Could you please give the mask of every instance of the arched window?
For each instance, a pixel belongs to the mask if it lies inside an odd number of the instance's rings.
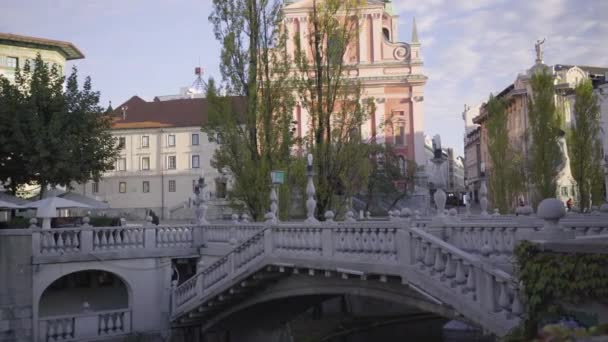
[[[385,39],[389,41],[391,40],[390,37],[390,32],[388,28],[383,28],[383,34]]]

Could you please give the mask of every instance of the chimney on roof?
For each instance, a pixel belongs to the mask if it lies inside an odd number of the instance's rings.
[[[123,121],[126,120],[127,114],[128,106],[124,106],[121,108],[122,112]]]

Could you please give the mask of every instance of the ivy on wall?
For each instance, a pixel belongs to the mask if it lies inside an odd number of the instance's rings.
[[[523,328],[525,337],[530,338],[536,335],[540,324],[548,317],[556,315],[565,316],[569,314],[564,308],[562,304],[580,304],[586,301],[601,300],[608,300],[608,255],[602,254],[586,254],[580,253],[570,254],[541,251],[537,245],[527,241],[523,241],[516,247],[515,251],[518,267],[518,276],[523,285],[523,292],[526,314]]]

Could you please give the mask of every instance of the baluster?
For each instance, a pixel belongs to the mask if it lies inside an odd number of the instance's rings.
[[[463,232],[464,228],[462,227],[456,227],[455,230],[454,242],[455,246],[459,248],[464,250],[463,236]]]
[[[80,250],[80,232],[75,232],[74,235],[74,250],[76,251]]]
[[[293,239],[292,232],[288,229],[286,227],[283,231],[282,236],[283,234],[283,249],[287,252],[289,252],[291,250],[293,243]]]
[[[56,334],[59,339],[59,337],[63,338],[65,337],[64,334],[64,327],[63,320],[60,319],[55,321],[56,323]]]
[[[467,277],[467,281],[465,287],[465,288],[467,291],[468,292],[474,292],[475,290],[475,283],[474,270],[474,266],[470,264],[469,264]]]
[[[116,327],[115,321],[116,317],[116,315],[114,314],[110,314],[108,315],[109,317],[108,328],[110,332],[111,332],[115,331]]]
[[[179,230],[176,228],[170,228],[168,238],[169,236],[169,245],[170,247],[174,247],[179,244],[179,237],[178,239]]]
[[[518,289],[516,288],[512,288],[513,294],[513,300],[511,308],[511,313],[516,316],[521,316],[523,313],[523,306],[520,299],[520,294]]]
[[[421,238],[417,237],[417,236],[412,239],[414,252],[414,262],[417,263],[421,263],[423,259]]]
[[[43,254],[47,253],[48,245],[47,236],[45,233],[41,233],[40,236],[40,250],[41,254]]]
[[[64,242],[64,248],[66,252],[70,252],[73,250],[72,233],[67,231],[62,233],[61,233],[58,235],[63,236]]]
[[[481,231],[481,251],[482,255],[486,256],[486,257],[491,255],[494,250],[493,241],[493,234],[494,228],[490,227],[489,227]]]
[[[182,241],[182,237],[181,235],[182,231],[181,227],[176,227],[178,228],[172,228],[173,234],[173,247],[180,246]],[[240,242],[238,239],[237,242]]]
[[[134,229],[125,229],[123,233],[124,234],[123,239],[124,247],[127,248],[132,248],[133,246],[133,235]]]
[[[56,250],[58,251],[62,251],[64,246],[63,238],[62,237],[61,233],[55,233],[57,234],[53,234],[57,237]]]
[[[48,330],[47,335],[49,337],[56,339],[56,321],[54,320],[48,320],[47,323]]]
[[[116,326],[118,331],[123,331],[124,325],[123,323],[124,313],[123,314],[122,312],[117,314],[117,324]]]
[[[465,283],[466,281],[465,266],[462,259],[458,257],[459,258],[455,258],[456,265],[456,269],[455,282],[457,285],[461,285]]]
[[[426,250],[425,248],[424,266],[429,267],[429,268],[433,266],[434,261],[433,250],[431,243],[427,242],[425,242]]]
[[[505,245],[504,238],[504,237],[506,229],[507,228],[501,227],[494,229],[494,240],[495,250],[496,254],[507,254],[507,250]]]
[[[372,237],[373,233],[372,229],[368,228],[362,231],[362,253],[365,255],[371,256],[373,252],[372,241]]]
[[[371,251],[375,258],[376,258],[380,257],[382,252],[379,241],[379,236],[380,232],[384,229],[380,228],[374,228],[376,229],[372,230],[370,238],[371,238],[370,244],[371,248]]]
[[[500,291],[498,300],[498,304],[499,310],[504,310],[508,312],[510,309],[510,300],[509,296],[507,292],[507,288],[506,281],[502,280],[498,280],[499,284],[499,291]]]
[[[115,230],[111,230],[109,231],[108,232],[108,248],[115,248],[116,242],[115,237],[114,239],[114,234]]]
[[[305,228],[301,234],[302,238],[302,244],[303,252],[308,253],[309,253],[313,246],[312,241],[310,238],[311,236],[311,228]]]
[[[187,245],[191,246],[192,244],[193,238],[193,234],[192,229],[193,228],[189,227],[187,228],[186,229],[185,238],[187,242]]]
[[[138,246],[143,247],[144,247],[144,229],[138,229],[137,234],[137,240]],[[150,247],[152,246],[147,246]]]
[[[104,334],[107,333],[108,329],[108,324],[107,319],[108,321],[108,315],[100,315],[100,319],[101,327],[100,329]]]
[[[94,249],[98,249],[100,246],[99,233],[101,232],[95,231],[93,233],[93,245]]]
[[[452,259],[452,255],[449,253],[447,253],[446,256],[446,263],[445,276],[449,279],[454,278],[456,273],[456,271],[454,263]]]
[[[439,248],[437,248],[435,252],[435,256],[434,269],[436,272],[441,273],[445,268],[445,266],[443,258],[443,251]]]
[[[462,249],[467,252],[471,250],[472,244],[472,228],[466,227],[468,228],[464,228],[463,235],[463,241]]]
[[[334,248],[337,253],[341,253],[343,251],[345,244],[345,238],[344,229],[340,228],[338,228],[337,231],[337,238],[334,242]]]
[[[67,337],[72,337],[74,332],[73,329],[73,319],[66,319],[66,333]]]
[[[126,248],[126,232],[130,229],[121,229],[116,231],[116,238],[117,248]]]
[[[387,229],[383,228],[378,230],[377,243],[377,254],[378,252],[380,258],[384,258],[388,256],[389,255],[389,251],[387,247],[386,242]]]

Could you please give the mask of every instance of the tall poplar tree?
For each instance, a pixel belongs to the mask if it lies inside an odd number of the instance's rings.
[[[93,91],[90,78],[87,77],[82,88],[78,85],[76,68],[67,79],[64,90],[65,77],[61,73],[56,65],[50,66],[38,55],[33,63],[26,62],[23,70],[17,70],[14,85],[5,80],[0,80],[0,166],[0,181],[5,182],[13,192],[20,186],[26,184],[36,184],[40,186],[40,197],[42,198],[47,187],[62,186],[69,188],[73,182],[82,183],[92,180],[98,180],[104,172],[111,169],[118,152],[115,140],[110,133],[111,118],[103,112],[99,104],[99,92]]]
[[[492,166],[488,173],[490,190],[493,204],[503,213],[507,213],[509,210],[523,184],[522,179],[519,173],[521,162],[511,146],[508,133],[508,116],[504,100],[491,95],[486,105],[488,114],[487,124],[488,140],[488,151],[492,162]]]
[[[573,177],[576,181],[579,207],[583,210],[590,208],[592,201],[601,201],[603,187],[602,164],[601,121],[600,112],[597,95],[593,91],[593,86],[590,80],[584,80],[579,83],[575,89],[574,119],[571,128],[568,132],[568,143],[570,152],[570,164]]]
[[[347,74],[352,67],[347,60],[350,51],[356,51],[358,32],[358,7],[361,2],[354,0],[314,0],[302,29],[306,31],[305,39],[300,39],[300,35],[294,35],[295,43],[295,62],[296,68],[295,83],[297,96],[310,118],[308,135],[305,139],[310,150],[314,155],[317,178],[317,215],[322,216],[325,211],[342,207],[338,197],[346,198],[365,188],[371,169],[369,162],[370,147],[361,138],[361,128],[373,107],[373,99],[363,99],[361,83]]]
[[[558,138],[561,128],[561,120],[555,102],[555,91],[553,77],[551,73],[546,70],[535,72],[531,79],[532,94],[529,103],[529,109],[530,131],[532,140],[530,150],[530,163],[532,182],[536,190],[536,203],[543,199],[555,197],[557,188],[556,179],[559,171],[558,168],[562,162],[562,158],[558,142]]]
[[[222,46],[220,70],[224,81],[220,86],[211,80],[206,94],[210,105],[208,124],[202,129],[219,143],[211,164],[218,169],[229,171],[234,182],[230,197],[245,205],[254,219],[261,220],[269,209],[270,172],[275,169],[287,170],[291,159],[290,153],[293,142],[290,127],[292,121],[293,97],[290,92],[289,69],[290,61],[286,51],[286,34],[281,29],[282,19],[282,2],[277,0],[213,0],[213,10],[209,18],[214,27],[215,36]]]

